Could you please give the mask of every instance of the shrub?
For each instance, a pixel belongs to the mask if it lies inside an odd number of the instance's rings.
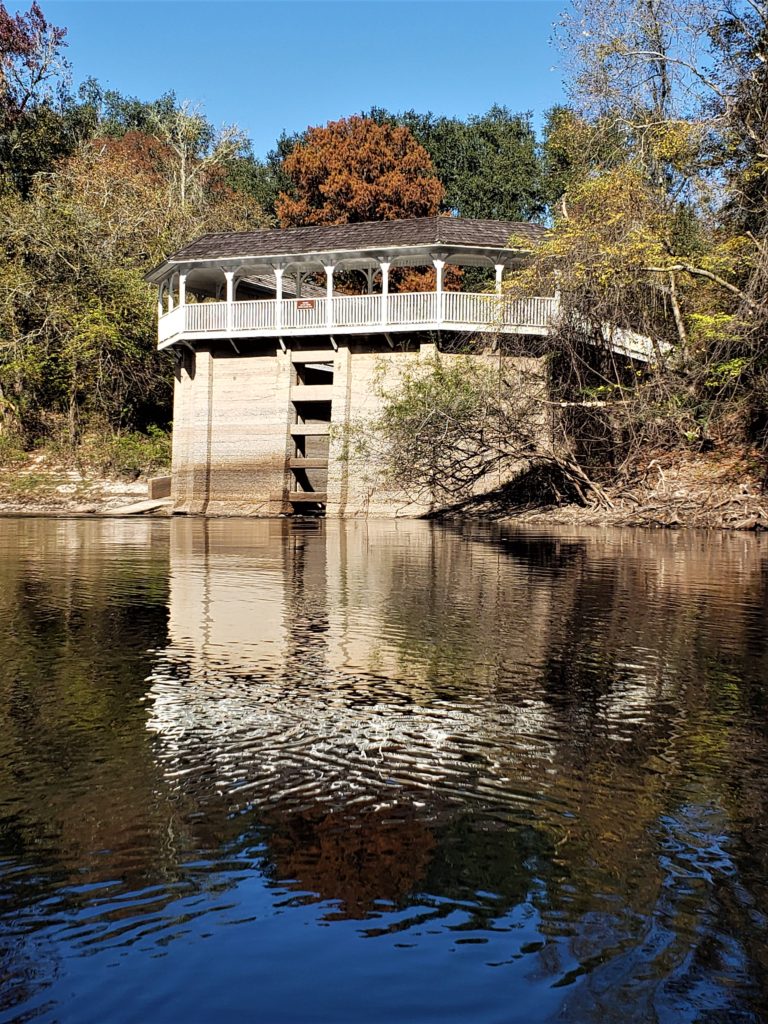
[[[98,469],[102,474],[132,477],[152,474],[169,466],[171,457],[171,438],[169,433],[151,424],[146,433],[134,432],[119,434],[90,434],[84,437],[77,453],[77,460],[82,472],[84,468]]]

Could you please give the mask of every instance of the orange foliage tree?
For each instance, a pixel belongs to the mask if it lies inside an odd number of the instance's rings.
[[[433,216],[440,212],[444,191],[426,149],[419,144],[407,128],[378,123],[360,116],[352,116],[321,127],[310,128],[303,143],[297,145],[286,159],[284,169],[293,184],[292,195],[281,192],[275,206],[282,226],[330,225],[354,222]]]
[[[434,216],[440,214],[445,192],[426,149],[419,144],[407,128],[386,123],[382,124],[357,115],[309,129],[303,142],[297,145],[285,160],[284,170],[292,182],[292,193],[281,192],[275,204],[282,227],[337,224]],[[392,290],[416,291],[434,288],[434,270],[401,269],[392,273]],[[457,268],[447,268],[445,287],[456,287],[461,275]]]

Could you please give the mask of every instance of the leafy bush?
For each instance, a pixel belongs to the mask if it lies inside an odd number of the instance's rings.
[[[0,467],[9,467],[17,465],[25,461],[27,456],[21,439],[18,435],[10,432],[0,432]]]
[[[169,433],[151,424],[146,433],[134,432],[119,434],[89,434],[84,438],[77,452],[77,461],[82,471],[87,468],[96,469],[103,474],[131,477],[151,474],[169,467],[171,458],[171,437]]]

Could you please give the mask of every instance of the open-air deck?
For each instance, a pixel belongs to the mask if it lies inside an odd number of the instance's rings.
[[[409,367],[427,367],[438,352],[446,367],[460,358],[456,341],[478,333],[519,334],[514,344],[497,348],[511,375],[545,380],[545,347],[535,335],[546,335],[561,316],[558,296],[530,296],[505,284],[505,277],[522,268],[545,230],[538,225],[439,217],[330,226],[205,235],[185,247],[147,276],[158,288],[159,347],[176,353],[171,501],[175,513],[269,515],[326,513],[332,516],[420,515],[432,510],[432,499],[425,493],[412,495],[396,488],[369,456],[356,455],[344,431],[374,420],[389,389],[398,389]],[[651,341],[631,332],[605,326],[603,345],[620,355],[647,360]]]
[[[426,331],[493,332],[541,335],[547,333],[559,306],[555,296],[511,298],[504,295],[504,275],[522,265],[544,230],[536,225],[443,217],[205,236],[183,249],[148,277],[158,286],[159,347],[206,340],[313,335],[389,334]],[[456,290],[456,268],[483,268],[491,286],[485,291]],[[403,289],[403,270],[422,270],[420,291]]]
[[[437,291],[391,294],[335,295],[330,298],[305,298],[201,302],[178,305],[159,316],[159,348],[166,348],[180,341],[190,342],[216,338],[287,337],[325,333],[342,335],[378,332],[401,332],[440,330],[545,334],[557,312],[558,300],[553,297],[537,297],[514,300],[487,294]]]
[[[427,493],[408,494],[383,475],[375,459],[357,454],[344,432],[374,420],[388,391],[399,387],[409,367],[427,367],[438,352],[446,367],[462,358],[464,335],[518,335],[514,345],[495,346],[511,375],[545,380],[545,347],[538,336],[547,335],[561,316],[558,296],[531,296],[506,284],[526,263],[545,229],[531,224],[439,217],[207,235],[192,242],[147,276],[158,288],[159,347],[176,353],[171,501],[175,513],[269,515],[326,513],[332,516],[421,515],[432,509]],[[620,354],[642,358],[649,339],[605,327],[605,344]]]

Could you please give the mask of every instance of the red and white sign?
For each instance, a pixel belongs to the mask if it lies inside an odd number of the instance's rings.
[[[297,309],[302,310],[307,310],[315,308],[315,300],[311,299],[298,299],[297,302]]]

